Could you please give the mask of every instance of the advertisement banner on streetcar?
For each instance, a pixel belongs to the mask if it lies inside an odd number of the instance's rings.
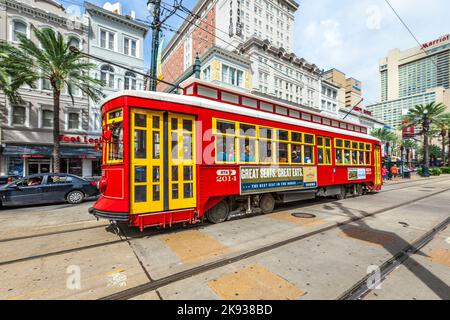
[[[275,192],[295,190],[317,187],[317,167],[285,166],[263,166],[259,167],[255,166],[242,166],[240,169],[240,191],[241,195],[250,194],[269,192]]]
[[[367,176],[366,173],[366,169],[364,168],[348,168],[348,180],[350,181],[361,180],[365,180]]]

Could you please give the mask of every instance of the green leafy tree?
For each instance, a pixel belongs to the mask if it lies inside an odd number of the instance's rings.
[[[31,63],[33,68],[28,71],[33,79],[43,79],[49,81],[53,92],[53,144],[54,172],[60,173],[60,144],[59,140],[60,132],[60,97],[65,86],[74,104],[74,90],[79,90],[95,102],[104,96],[98,87],[103,85],[103,81],[89,77],[89,70],[95,67],[95,65],[87,61],[79,52],[71,51],[69,42],[65,40],[61,33],[56,33],[51,29],[45,29],[41,30],[33,30],[38,43],[35,43],[23,35],[18,34],[19,39],[18,52],[23,57]],[[15,50],[8,51],[9,56],[14,54]]]
[[[32,87],[37,79],[34,74],[29,71],[33,69],[33,62],[19,50],[8,43],[4,41],[0,41],[0,91],[2,91],[12,104],[16,104],[24,102],[19,93],[19,88],[25,85]]]
[[[417,105],[409,110],[408,114],[404,118],[405,122],[404,127],[408,127],[413,126],[422,128],[421,135],[423,136],[424,146],[424,161],[428,166],[430,159],[430,149],[429,132],[432,125],[437,122],[439,118],[443,115],[446,109],[445,105],[441,103],[434,103]]]
[[[390,154],[390,148],[391,144],[397,141],[397,137],[395,133],[385,128],[381,128],[383,129],[376,129],[371,132],[372,136],[377,138],[385,145],[386,155],[388,158]]]

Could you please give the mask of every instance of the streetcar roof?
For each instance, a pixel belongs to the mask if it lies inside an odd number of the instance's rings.
[[[370,135],[363,133],[346,130],[334,127],[281,115],[265,112],[263,111],[225,103],[220,101],[216,101],[196,96],[190,96],[153,91],[133,90],[124,90],[113,93],[99,103],[102,107],[110,101],[124,96],[155,100],[194,106],[198,107],[247,116],[260,119],[268,120],[320,130],[350,136],[381,142],[380,140]]]

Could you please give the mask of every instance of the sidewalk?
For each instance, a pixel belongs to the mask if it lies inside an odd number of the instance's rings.
[[[399,177],[395,180],[386,180],[388,181],[384,182],[384,185],[395,185],[401,183],[407,182],[408,181],[427,180],[432,180],[441,178],[445,177],[449,177],[450,179],[450,175],[446,174],[442,174],[441,176],[431,176],[427,178],[421,177],[421,176],[417,174],[413,174],[410,179],[403,178]]]

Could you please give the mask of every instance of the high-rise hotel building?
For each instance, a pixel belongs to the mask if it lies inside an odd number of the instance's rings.
[[[401,119],[403,115],[407,114],[408,110],[418,104],[424,104],[434,102],[439,103],[443,103],[450,108],[450,35],[446,35],[417,47],[404,51],[397,49],[391,50],[388,55],[380,60],[380,76],[381,86],[380,103],[367,107],[373,112],[374,116],[395,129],[399,128],[402,123]]]

